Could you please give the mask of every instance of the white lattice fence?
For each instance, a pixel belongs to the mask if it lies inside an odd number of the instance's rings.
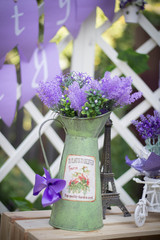
[[[143,92],[145,100],[128,113],[123,118],[119,119],[113,112],[110,117],[113,121],[112,134],[112,139],[116,137],[119,134],[129,146],[133,149],[135,153],[138,153],[138,149],[142,147],[142,145],[129,129],[130,122],[146,112],[151,107],[160,111],[160,89],[158,89],[154,92],[150,89],[138,75],[124,62],[117,58],[118,54],[107,42],[103,40],[101,34],[105,31],[110,28],[112,24],[108,20],[100,27],[96,29],[95,26],[96,12],[93,12],[91,16],[82,24],[80,32],[77,39],[73,42],[73,53],[72,57],[71,70],[76,70],[86,72],[93,76],[94,74],[94,64],[95,44],[99,44],[98,45],[117,67],[112,72],[113,75],[121,75],[122,73],[133,78],[133,84],[138,90]],[[4,179],[16,165],[31,183],[33,185],[34,183],[35,173],[27,163],[24,158],[24,156],[31,148],[35,144],[39,137],[38,136],[39,127],[43,121],[51,116],[50,110],[44,117],[40,112],[36,106],[32,101],[28,101],[24,107],[28,112],[36,124],[34,128],[19,146],[15,149],[4,135],[0,132],[0,143],[3,150],[8,156],[8,158],[0,169],[0,182]],[[142,14],[139,15],[139,24],[150,37],[150,39],[143,43],[136,51],[140,53],[148,53],[156,47],[157,45],[160,46],[160,34]],[[51,126],[51,122],[47,122],[42,131],[46,136],[59,154],[51,166],[51,170],[55,176],[58,172],[63,146],[63,142]],[[128,182],[129,182],[136,173],[134,169],[130,169],[116,180],[117,191],[121,194],[121,200],[126,204],[132,204],[134,202],[123,187]],[[59,54],[68,44],[72,39],[71,35],[69,35],[58,44]],[[26,196],[26,199],[33,202],[38,198],[32,195],[32,188]],[[113,22],[117,21],[122,16],[122,12],[120,11],[115,14]],[[103,135],[99,139],[99,148],[101,149],[103,145]],[[21,94],[19,85],[17,92],[17,100],[19,99]],[[42,5],[39,10],[40,14],[44,11]]]

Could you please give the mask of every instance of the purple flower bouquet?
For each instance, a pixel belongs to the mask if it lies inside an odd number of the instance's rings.
[[[136,129],[141,136],[145,141],[146,145],[146,148],[151,152],[153,152],[159,155],[160,155],[160,114],[158,111],[154,111],[154,114],[152,115],[149,114],[145,116],[143,115],[140,116],[140,121],[137,120],[133,121],[132,120],[132,124],[136,127]]]
[[[159,175],[160,175],[160,113],[156,111],[155,110],[153,115],[148,114],[146,117],[143,115],[140,116],[140,121],[136,120],[132,121],[133,124],[140,135],[145,141],[146,145],[144,151],[148,152],[148,156],[141,156],[138,158],[132,161],[126,156],[126,163],[130,166],[134,168],[145,175],[147,175],[151,177],[155,177]]]
[[[40,82],[39,87],[37,90],[40,98],[44,104],[48,106],[49,108],[62,115],[67,117],[71,117],[88,118],[97,116],[113,110],[118,107],[122,107],[126,105],[130,104],[141,97],[143,93],[139,92],[132,93],[132,81],[131,77],[121,77],[121,78],[117,76],[111,77],[110,72],[106,72],[104,76],[101,80],[96,80],[89,76],[88,74],[79,72],[72,72],[70,73],[56,76],[52,81],[44,82]]]

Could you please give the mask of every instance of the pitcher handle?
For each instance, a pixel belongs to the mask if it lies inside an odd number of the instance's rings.
[[[65,125],[60,121],[55,118],[50,118],[52,119],[48,119],[43,122],[40,126],[39,131],[39,138],[42,151],[45,163],[48,171],[49,171],[50,175],[51,175],[50,169],[48,161],[44,147],[41,135],[41,130],[42,128],[45,124],[46,123],[49,121],[55,121],[59,122],[62,126],[66,134],[67,132]]]

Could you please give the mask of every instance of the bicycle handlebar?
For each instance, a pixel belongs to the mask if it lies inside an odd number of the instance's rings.
[[[145,184],[160,184],[160,180],[157,181],[157,182],[143,181],[138,178],[133,178],[134,181],[138,183]]]

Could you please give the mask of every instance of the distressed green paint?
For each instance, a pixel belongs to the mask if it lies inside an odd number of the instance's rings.
[[[54,226],[54,227],[68,230],[81,231],[90,231],[98,229],[102,227],[103,225],[102,208],[101,191],[100,176],[99,161],[98,140],[98,136],[103,128],[110,113],[105,114],[95,118],[85,119],[78,118],[73,119],[61,116],[61,120],[65,127],[67,131],[65,143],[61,162],[58,178],[64,178],[64,174],[66,161],[68,155],[80,155],[91,156],[95,157],[96,161],[95,178],[96,193],[96,197],[95,201],[91,202],[87,202],[64,200],[62,199],[54,204],[53,205],[52,212],[50,220],[50,225]]]

